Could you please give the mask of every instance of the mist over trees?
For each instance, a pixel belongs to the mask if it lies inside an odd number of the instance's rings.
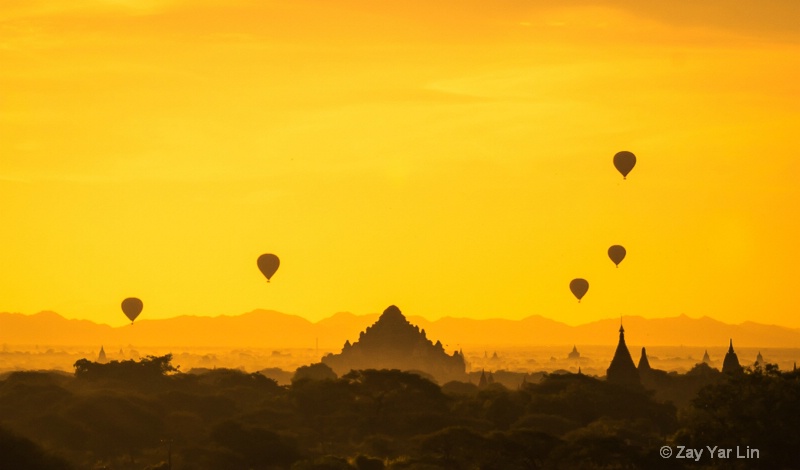
[[[782,372],[770,364],[730,376],[701,365],[688,374],[664,374],[648,386],[633,389],[581,374],[544,374],[541,380],[512,390],[496,382],[482,386],[458,381],[439,385],[420,375],[396,370],[355,370],[338,377],[322,364],[299,368],[291,385],[283,386],[260,374],[224,368],[184,374],[172,367],[170,355],[104,364],[83,360],[76,362],[74,375],[49,372],[13,372],[0,383],[0,468],[53,469],[221,469],[478,469],[681,468],[681,461],[661,458],[657,452],[662,445],[703,447],[707,445],[758,447],[761,458],[744,462],[703,460],[708,468],[796,468],[796,449],[800,447],[800,375],[796,372]]]

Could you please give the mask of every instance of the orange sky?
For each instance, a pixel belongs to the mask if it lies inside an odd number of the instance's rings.
[[[377,312],[394,303],[410,315],[521,318],[535,313],[573,324],[621,315],[714,317],[727,322],[755,321],[800,327],[799,139],[800,108],[800,5],[794,0],[762,2],[755,11],[727,7],[728,1],[699,0],[677,8],[671,2],[593,1],[440,1],[377,2],[364,0],[275,2],[94,0],[16,1],[0,5],[0,311],[34,313],[44,309],[117,326],[127,322],[118,307],[123,297],[140,296],[145,306],[141,318],[233,314],[264,307],[317,320],[338,311]],[[266,251],[279,255],[283,263],[269,285],[257,271],[255,259]],[[619,150],[632,150],[640,160],[625,182],[611,164]],[[588,278],[591,288],[580,305],[567,290],[570,279]],[[613,243],[626,246],[628,258],[616,270],[605,252]]]

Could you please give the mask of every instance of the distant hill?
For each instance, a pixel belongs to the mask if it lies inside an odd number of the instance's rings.
[[[84,320],[67,319],[53,312],[42,312],[32,315],[13,313],[0,313],[0,344],[19,345],[117,345],[195,347],[315,348],[318,340],[320,348],[340,349],[346,340],[354,342],[364,330],[378,319],[378,314],[361,315],[339,313],[315,323],[297,316],[266,310],[257,310],[240,315],[209,317],[183,316],[167,319],[139,320],[132,326],[113,327]],[[442,341],[447,350],[481,345],[536,346],[576,344],[591,345],[615,345],[618,339],[619,319],[605,319],[573,327],[538,315],[519,320],[493,319],[482,320],[447,317],[433,321],[413,316],[407,316],[411,323],[425,329],[430,339]],[[800,330],[751,322],[734,325],[721,322],[708,317],[694,319],[684,315],[670,318],[647,319],[637,316],[623,317],[629,343],[653,346],[677,345],[706,347],[726,345],[731,337],[737,347],[800,347]]]

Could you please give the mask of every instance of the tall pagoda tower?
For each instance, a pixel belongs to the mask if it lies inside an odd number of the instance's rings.
[[[639,374],[626,345],[624,335],[624,329],[621,323],[619,333],[619,342],[615,354],[607,371],[607,382],[621,385],[632,386],[641,385]]]
[[[107,363],[108,362],[106,354],[104,350],[104,348],[101,344],[101,348],[98,355],[96,362],[103,364]]]
[[[742,371],[742,368],[739,362],[737,354],[734,351],[732,344],[732,338],[730,341],[729,349],[724,358],[722,369],[722,373],[734,373]]]

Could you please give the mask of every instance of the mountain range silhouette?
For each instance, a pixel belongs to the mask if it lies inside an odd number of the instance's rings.
[[[227,347],[313,348],[317,345],[321,348],[339,350],[345,341],[355,342],[361,332],[378,320],[379,314],[356,315],[342,311],[317,322],[312,322],[299,316],[267,310],[255,310],[241,315],[199,316],[182,316],[166,319],[140,319],[133,325],[114,327],[85,320],[67,319],[55,312],[41,312],[36,314],[0,313],[0,344],[17,345],[65,345],[133,344],[140,346]],[[451,352],[464,347],[490,345],[519,346],[574,345],[614,345],[617,339],[615,333],[619,328],[619,318],[600,320],[576,326],[572,326],[537,315],[518,320],[498,319],[474,319],[447,317],[432,321],[409,314],[406,319],[427,331],[429,337],[440,339],[446,351]],[[800,329],[754,323],[728,324],[709,317],[693,318],[682,315],[676,317],[649,319],[638,316],[624,316],[624,322],[632,344],[700,346],[727,345],[731,337],[738,346],[791,348],[800,346]]]

